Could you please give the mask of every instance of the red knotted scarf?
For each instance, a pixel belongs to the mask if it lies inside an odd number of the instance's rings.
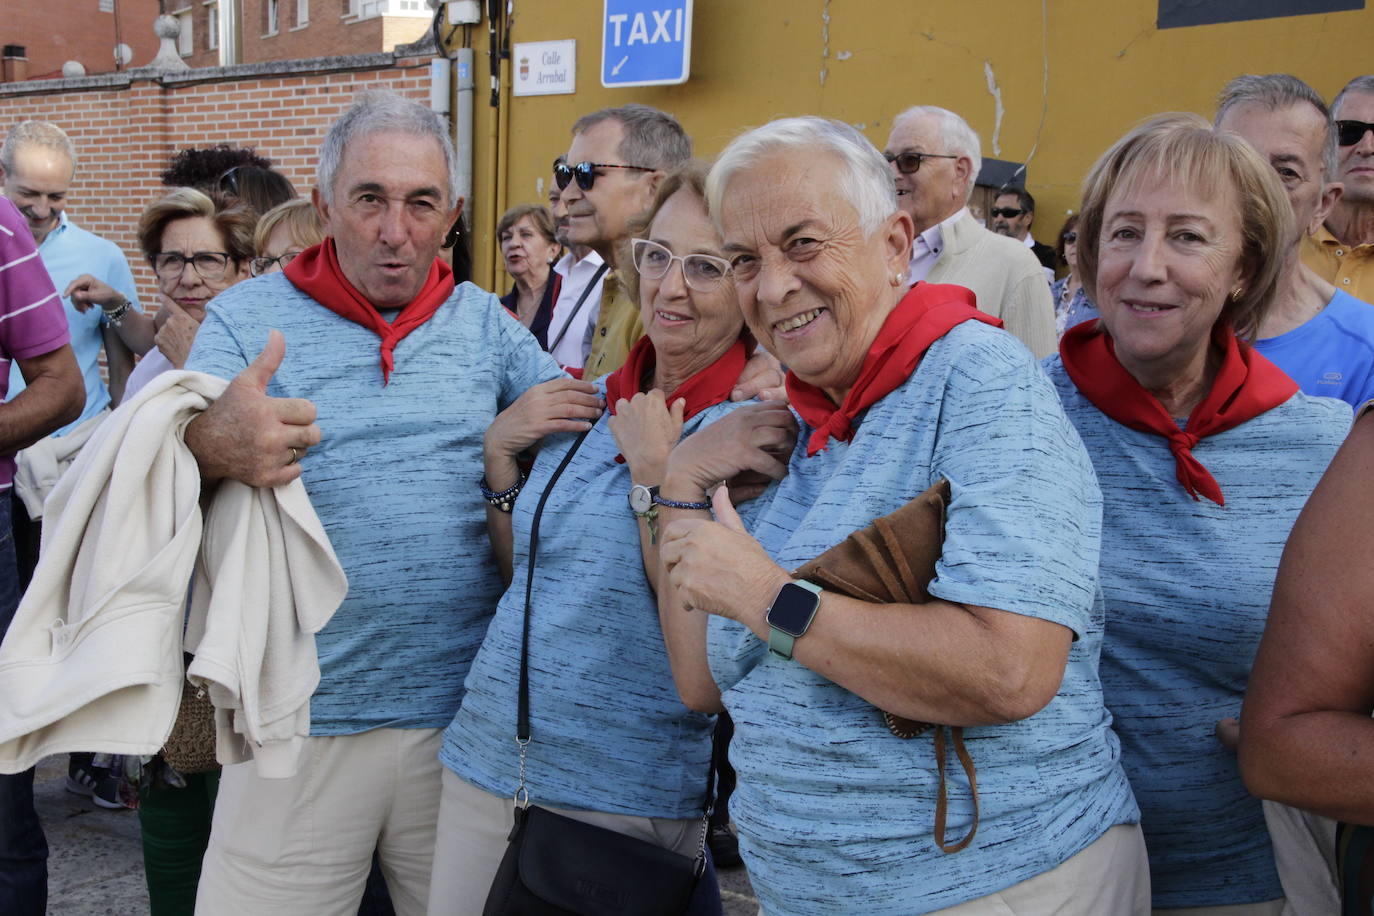
[[[838,408],[823,390],[800,380],[789,370],[786,383],[791,405],[814,430],[807,443],[807,456],[812,456],[828,447],[829,439],[848,443],[853,435],[852,422],[859,414],[897,388],[909,378],[930,346],[954,327],[967,320],[976,320],[1001,328],[1001,320],[977,310],[973,292],[959,286],[921,283],[914,285],[888,316],[868,352],[855,382]]]
[[[679,398],[685,398],[684,421],[710,407],[728,400],[747,362],[749,347],[743,338],[735,341],[725,353],[709,366],[686,380],[664,400],[669,406]],[[622,398],[629,400],[641,391],[642,382],[656,363],[656,354],[651,340],[647,335],[640,338],[632,348],[621,368],[606,377],[606,401],[612,415],[616,414],[616,403]],[[623,463],[623,457],[617,454],[616,461]]]
[[[432,264],[423,287],[412,301],[405,306],[393,322],[388,323],[374,306],[346,278],[339,264],[333,239],[329,238],[322,243],[307,249],[289,263],[283,272],[292,284],[328,309],[371,330],[381,338],[380,361],[385,386],[394,367],[394,350],[398,343],[411,332],[425,323],[450,296],[455,288],[451,267],[437,259]]]
[[[1224,507],[1224,497],[1216,480],[1190,451],[1204,437],[1229,430],[1287,401],[1299,389],[1297,383],[1261,354],[1240,342],[1230,328],[1219,322],[1213,329],[1212,342],[1223,352],[1223,360],[1209,393],[1193,410],[1182,430],[1156,397],[1141,385],[1117,360],[1110,335],[1097,329],[1097,322],[1085,322],[1066,332],[1060,343],[1060,355],[1068,375],[1082,394],[1104,414],[1129,428],[1165,437],[1175,460],[1177,479],[1196,501],[1203,496]]]

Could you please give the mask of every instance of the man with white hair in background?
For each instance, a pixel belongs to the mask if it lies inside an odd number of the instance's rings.
[[[895,117],[883,155],[893,167],[899,206],[913,218],[916,234],[906,282],[944,283],[964,286],[975,293],[978,309],[1002,319],[1005,329],[1023,341],[1039,359],[1054,351],[1057,345],[1053,304],[1041,265],[1033,253],[1016,240],[984,229],[972,216],[967,206],[981,167],[980,141],[970,126],[957,114],[935,106],[914,106]]]

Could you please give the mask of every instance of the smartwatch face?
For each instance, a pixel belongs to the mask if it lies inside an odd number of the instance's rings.
[[[788,583],[782,587],[767,616],[767,621],[770,625],[794,637],[803,635],[815,612],[819,603],[819,596],[813,592],[793,583]]]

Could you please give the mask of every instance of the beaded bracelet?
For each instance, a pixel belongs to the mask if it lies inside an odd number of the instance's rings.
[[[712,505],[710,501],[701,502],[685,502],[666,499],[655,493],[653,496],[653,502],[658,505],[676,509],[687,510],[712,510]]]
[[[505,490],[498,492],[489,490],[484,476],[478,485],[484,498],[489,505],[501,512],[509,514],[513,511],[514,503],[527,479],[527,475],[522,472],[515,484]]]
[[[102,320],[107,325],[120,326],[124,316],[131,308],[131,302],[127,299],[119,306],[113,310],[105,310],[102,306]]]

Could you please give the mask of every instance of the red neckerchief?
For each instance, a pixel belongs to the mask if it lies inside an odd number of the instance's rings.
[[[747,362],[749,346],[743,338],[735,341],[725,353],[709,366],[686,380],[664,400],[669,407],[679,398],[685,399],[684,420],[688,420],[705,409],[728,400]],[[629,353],[623,366],[606,377],[606,401],[612,415],[616,414],[616,404],[622,398],[631,399],[640,392],[642,381],[656,364],[656,355],[651,339],[646,335],[639,339]],[[623,456],[617,455],[616,462],[623,463]]]
[[[307,249],[289,263],[284,272],[289,281],[320,304],[343,317],[371,330],[381,338],[380,359],[385,386],[394,367],[394,350],[398,343],[411,332],[425,323],[450,296],[455,288],[451,267],[436,258],[421,290],[390,324],[384,320],[376,307],[365,298],[346,278],[339,264],[333,239],[329,238],[322,243]]]
[[[1110,335],[1097,330],[1097,322],[1085,322],[1067,331],[1060,342],[1060,355],[1067,373],[1080,392],[1108,417],[1132,429],[1165,437],[1175,459],[1177,479],[1195,501],[1203,496],[1224,507],[1224,497],[1216,480],[1190,451],[1204,437],[1229,430],[1287,401],[1300,387],[1268,359],[1237,339],[1230,327],[1219,321],[1212,332],[1212,342],[1222,350],[1223,360],[1208,395],[1193,410],[1182,430],[1157,399],[1118,362]]]
[[[854,435],[853,421],[859,414],[897,388],[909,378],[930,346],[954,327],[970,319],[1001,327],[1003,321],[976,309],[974,293],[956,285],[920,283],[913,286],[888,316],[869,350],[855,382],[839,408],[823,390],[799,379],[790,370],[785,379],[791,405],[814,430],[807,443],[807,456],[812,456],[827,448],[830,439],[848,443]]]

